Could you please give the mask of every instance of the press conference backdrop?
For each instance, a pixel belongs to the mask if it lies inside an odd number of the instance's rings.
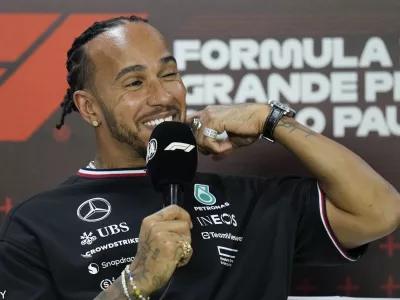
[[[210,104],[265,103],[268,98],[285,102],[298,111],[297,119],[311,128],[336,140],[357,153],[400,190],[399,155],[400,51],[400,3],[396,1],[355,0],[351,1],[337,0],[316,1],[312,0],[185,1],[73,0],[66,1],[44,0],[1,0],[0,6],[0,223],[12,206],[43,190],[56,185],[93,159],[94,147],[93,130],[75,113],[67,117],[66,124],[60,132],[53,129],[60,116],[59,102],[63,99],[66,87],[65,55],[74,38],[95,21],[121,15],[139,14],[146,17],[165,34],[176,57],[188,90],[187,102],[190,110],[198,110]],[[400,236],[398,232],[371,244],[369,254],[358,263],[334,268],[296,268],[293,279],[291,295],[306,296],[400,297]],[[291,174],[309,175],[294,157],[280,146],[262,140],[249,148],[241,150],[221,162],[214,162],[207,158],[201,157],[199,171],[207,171],[268,176]]]

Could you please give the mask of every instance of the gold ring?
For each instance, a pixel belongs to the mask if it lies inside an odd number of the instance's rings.
[[[189,257],[192,251],[192,248],[189,242],[183,241],[178,242],[182,245],[183,253],[181,255],[181,260],[185,259]]]

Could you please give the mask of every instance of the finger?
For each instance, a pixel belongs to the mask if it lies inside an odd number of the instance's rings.
[[[188,222],[191,226],[192,228],[192,223],[191,218],[188,212],[180,207],[176,205],[169,205],[156,213],[146,218],[150,219],[150,221],[163,221],[182,220]]]
[[[166,238],[171,241],[177,242],[182,241],[187,241],[191,243],[192,241],[191,234],[184,234],[172,232],[166,232],[162,233],[165,234]]]
[[[196,112],[186,116],[186,120],[185,123],[190,125],[192,122],[194,118],[200,118],[201,115],[203,111],[199,111],[197,112]]]
[[[203,136],[205,137],[202,140],[202,144],[201,146],[206,149],[211,151],[212,153],[219,154],[229,150],[233,148],[232,143],[228,140],[221,142],[217,141],[215,138],[211,138],[207,136]]]
[[[186,265],[190,260],[193,254],[193,249],[191,246],[190,249],[191,249],[187,256],[184,255],[184,248],[182,243],[180,242],[177,243],[178,246],[177,251],[174,253],[176,254],[175,258],[177,262],[177,267],[180,267]]]
[[[174,233],[178,235],[186,235],[190,236],[190,224],[185,220],[186,221],[179,220],[175,220],[173,221],[167,221],[159,222],[155,223],[152,227],[152,232],[156,233],[157,232],[170,232]]]
[[[202,154],[207,156],[213,153],[209,152],[211,151],[205,149],[205,148],[198,146],[198,151],[202,153]]]
[[[187,258],[180,259],[178,265],[177,263],[177,267],[181,267],[187,265],[191,259],[193,255],[193,249]],[[182,251],[183,253],[183,250]]]
[[[233,148],[229,149],[223,152],[218,154],[212,155],[212,159],[215,161],[219,161],[227,157],[228,156],[233,152]]]

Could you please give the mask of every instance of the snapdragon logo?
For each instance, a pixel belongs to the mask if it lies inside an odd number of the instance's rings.
[[[96,263],[92,263],[88,266],[88,270],[90,274],[94,275],[98,273],[99,271],[99,267]]]
[[[93,275],[95,275],[99,273],[101,269],[105,269],[109,267],[115,267],[121,265],[125,265],[131,263],[134,259],[134,257],[127,257],[125,258],[123,257],[120,259],[110,261],[106,261],[101,263],[101,268],[99,266],[98,264],[94,263],[89,264],[88,269],[89,273]]]
[[[134,260],[135,257],[134,256],[132,257],[122,258],[120,259],[107,262],[102,262],[101,265],[103,269],[105,269],[112,266],[117,266],[122,264],[124,265],[130,263]]]

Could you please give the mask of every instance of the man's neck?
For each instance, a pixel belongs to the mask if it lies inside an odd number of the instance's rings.
[[[117,145],[113,143],[108,143],[105,147],[99,140],[97,144],[97,149],[94,162],[96,169],[110,169],[133,168],[146,168],[146,161],[137,153],[131,147],[123,145]]]
[[[96,169],[111,169],[132,168],[145,168],[146,166],[145,162],[144,160],[140,158],[135,158],[137,159],[118,157],[120,158],[105,159],[101,155],[97,154],[96,154],[94,162]]]

